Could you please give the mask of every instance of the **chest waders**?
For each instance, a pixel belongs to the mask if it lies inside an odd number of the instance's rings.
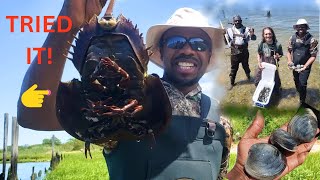
[[[306,63],[311,56],[310,51],[311,42],[312,36],[309,32],[306,36],[305,41],[301,43],[297,42],[296,41],[296,35],[292,35],[292,40],[291,42],[292,46],[293,62],[295,66],[299,64],[302,65],[306,64]],[[299,93],[300,99],[300,103],[304,103],[306,98],[307,92],[307,83],[309,75],[311,71],[311,68],[312,64],[310,64],[305,70],[299,73],[295,71],[293,71],[293,75],[296,88]]]
[[[108,154],[104,153],[108,167],[110,180],[170,180],[183,179],[206,180],[213,180],[217,179],[220,169],[222,154],[225,149],[225,141],[226,133],[222,125],[216,123],[216,129],[209,128],[207,119],[219,121],[220,117],[218,110],[218,104],[211,101],[208,96],[202,94],[201,103],[201,118],[190,117],[186,116],[173,116],[171,121],[165,132],[156,137],[156,143],[150,149],[152,142],[150,139],[141,140],[140,142],[132,141],[125,141],[119,142],[118,147],[113,150]]]
[[[247,50],[248,46],[248,42],[247,41],[245,37],[244,39],[246,27],[245,26],[241,29],[240,34],[237,34],[234,29],[230,29],[232,30],[232,39],[231,43],[232,41],[231,48],[231,55],[237,55],[242,53]],[[243,39],[244,44],[240,46],[235,44],[236,40],[236,37],[244,38]]]
[[[304,65],[308,60],[311,57],[310,50],[309,51],[311,44],[310,44],[312,37],[312,35],[310,34],[308,34],[305,41],[302,43],[296,42],[296,35],[292,36],[291,42],[292,44],[293,58],[293,62],[295,66],[299,64],[302,65]],[[307,69],[312,67],[309,66]]]
[[[249,59],[248,42],[246,33],[245,33],[247,28],[243,25],[240,32],[235,32],[235,31],[232,26],[231,31],[228,28],[228,32],[231,42],[231,54],[230,58],[231,62],[231,69],[229,75],[230,81],[230,85],[228,89],[231,90],[235,85],[235,81],[238,69],[239,69],[239,64],[241,63],[246,75],[247,79],[250,80],[251,78],[250,73],[251,71],[249,65]],[[243,44],[236,44],[236,39],[238,38],[242,39]]]

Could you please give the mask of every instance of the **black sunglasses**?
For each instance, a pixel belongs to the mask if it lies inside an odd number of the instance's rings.
[[[307,25],[296,25],[296,29],[307,29]]]
[[[167,38],[163,41],[162,42],[161,47],[162,45],[166,45],[166,47],[173,49],[181,49],[188,43],[193,50],[196,51],[204,51],[208,50],[210,46],[207,41],[203,39],[198,37],[194,37],[187,39],[186,37],[180,36],[172,36]]]

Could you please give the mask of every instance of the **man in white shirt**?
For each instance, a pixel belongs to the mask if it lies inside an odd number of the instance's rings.
[[[256,36],[253,29],[242,25],[242,21],[241,16],[237,15],[233,17],[233,27],[227,29],[227,33],[229,40],[231,43],[231,71],[229,75],[230,79],[230,85],[229,90],[231,90],[235,84],[235,80],[236,76],[239,66],[240,63],[242,63],[242,66],[246,74],[248,80],[250,81],[251,77],[250,76],[251,69],[250,71],[248,60],[249,62],[249,58],[248,43],[251,40],[256,40]]]

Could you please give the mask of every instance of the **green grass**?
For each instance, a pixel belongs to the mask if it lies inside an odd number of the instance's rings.
[[[238,141],[240,137],[241,137],[252,122],[252,121],[256,115],[258,108],[250,106],[251,107],[247,106],[240,105],[242,106],[230,105],[227,105],[223,106],[223,114],[229,118],[232,124],[234,132],[234,137],[236,142]],[[259,109],[263,115],[265,119],[265,126],[261,134],[260,133],[260,137],[264,137],[270,135],[273,130],[280,127],[291,119],[294,115],[297,109],[284,109],[271,108],[267,109]]]
[[[19,146],[18,155],[18,162],[40,162],[49,161],[51,160],[52,150],[51,145],[43,144],[38,144],[40,145],[23,146]],[[55,145],[54,147],[54,151],[60,153],[58,154],[63,154],[69,152],[78,151],[84,149],[84,142],[74,139],[70,139],[67,143],[59,145]],[[11,153],[11,148],[10,145],[7,149],[6,157],[6,161],[10,163]],[[102,148],[95,145],[91,145],[91,149],[94,151],[95,150],[102,149]],[[0,157],[0,162],[4,161],[3,160],[3,156]],[[4,150],[0,150],[1,155],[2,154]]]
[[[108,174],[106,163],[103,156],[101,151],[93,151],[92,154],[92,159],[88,158],[88,159],[85,158],[84,153],[76,152],[78,153],[67,153],[64,158],[56,168],[53,172],[48,173],[46,177],[46,180],[77,180],[81,179],[90,180],[109,179]]]
[[[37,162],[50,161],[51,157],[51,146],[47,145],[33,145],[31,146],[19,146],[18,155],[18,162]],[[8,147],[6,155],[6,160],[9,161],[10,161],[11,155],[11,149],[12,148]],[[58,146],[56,146],[55,149],[59,151],[59,149],[62,149]],[[3,157],[1,155],[0,159],[2,163],[3,160]],[[1,149],[0,153],[2,154],[3,152]]]
[[[281,179],[284,180],[319,180],[320,178],[320,170],[319,172],[320,166],[320,153],[310,153],[307,158],[305,162],[294,170]],[[231,170],[235,163],[236,159],[236,154],[232,154],[230,155],[229,166],[229,171]]]
[[[93,154],[93,159],[85,159],[84,154],[79,152],[77,153],[70,153],[66,154],[64,160],[60,162],[60,163],[55,170],[47,175],[46,180],[61,180],[59,179],[67,180],[71,180],[84,179],[88,180],[103,179],[109,179],[108,176],[107,167],[105,161],[101,152],[96,150]],[[311,153],[303,164],[290,173],[281,179],[288,180],[315,180],[320,179],[320,163],[314,163],[316,162],[320,162],[320,153]],[[236,158],[236,154],[231,154],[229,164],[229,170],[231,170],[235,163]]]
[[[320,178],[320,157],[320,153],[313,153],[309,155],[303,165],[300,166],[283,178],[281,179],[286,180],[319,180]]]

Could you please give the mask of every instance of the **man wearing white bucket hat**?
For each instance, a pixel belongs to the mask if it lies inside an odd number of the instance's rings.
[[[148,32],[147,39],[148,46],[152,46],[153,55],[150,59],[164,69],[163,81],[172,104],[173,110],[173,118],[164,133],[156,137],[156,144],[152,145],[152,141],[147,138],[140,141],[120,141],[111,151],[103,150],[107,163],[110,180],[125,180],[130,179],[138,180],[151,179],[155,180],[180,179],[194,179],[209,180],[221,178],[226,167],[230,144],[231,130],[226,120],[219,117],[217,111],[218,105],[208,97],[202,94],[198,81],[204,73],[210,71],[214,61],[216,48],[218,49],[223,36],[221,30],[211,27],[199,12],[189,8],[183,8],[176,11],[167,24],[152,26]],[[47,38],[44,47],[51,47],[56,61],[55,66],[39,66],[33,63],[27,72],[22,87],[22,92],[30,84],[36,83],[41,87],[50,87],[52,91],[50,102],[43,106],[41,110],[31,110],[19,105],[18,109],[19,125],[36,130],[63,130],[56,117],[55,99],[66,59],[62,55],[71,45],[63,42],[75,40],[73,35],[76,31],[62,33],[50,33]],[[259,142],[267,142],[267,139],[256,139],[264,124],[263,117],[258,115],[239,143],[237,161],[234,168],[225,176],[229,179],[250,179],[244,172],[244,163],[247,157],[250,146]],[[65,0],[60,15],[69,15],[76,30],[95,14],[99,14],[106,0]],[[296,152],[287,159],[288,167],[281,176],[287,173],[304,161],[307,153],[312,148],[312,143],[300,145]],[[49,77],[44,77],[42,72],[50,73]]]
[[[306,99],[307,91],[307,83],[309,75],[310,74],[312,65],[316,58],[318,50],[317,46],[319,42],[306,30],[310,29],[308,22],[304,19],[299,19],[293,27],[297,32],[290,37],[289,41],[287,57],[288,61],[288,67],[300,67],[293,70],[293,76],[295,84],[296,90],[298,91],[300,98],[300,103],[304,103]]]
[[[180,8],[169,18],[165,24],[160,24],[150,27],[147,33],[146,41],[147,47],[151,47],[152,54],[149,59],[157,65],[164,69],[163,82],[170,99],[173,109],[173,116],[171,125],[169,125],[170,132],[169,137],[173,136],[180,131],[191,131],[178,126],[171,126],[175,124],[183,125],[184,123],[201,122],[205,124],[212,124],[222,134],[228,133],[225,140],[220,138],[220,140],[229,142],[226,144],[216,145],[219,150],[222,146],[223,151],[209,152],[195,155],[194,157],[184,158],[183,164],[185,171],[180,176],[195,179],[208,179],[208,174],[203,176],[191,169],[203,166],[198,162],[190,166],[189,162],[194,162],[196,157],[206,161],[211,160],[211,168],[202,167],[204,172],[211,173],[211,177],[222,179],[222,177],[227,171],[228,159],[232,138],[232,130],[230,124],[227,119],[218,117],[218,105],[216,101],[212,100],[202,93],[199,84],[199,80],[204,74],[212,69],[215,62],[215,54],[223,42],[222,37],[223,31],[209,25],[208,19],[199,12],[190,8]],[[176,173],[165,175],[168,176],[177,177],[179,173],[175,172],[179,165],[182,161],[176,159],[172,162],[172,158],[168,158],[167,164],[172,164],[163,171],[171,171]],[[199,146],[191,142],[188,146],[189,151],[185,152],[180,152],[182,157],[193,152],[200,151],[206,146]],[[163,152],[169,157],[175,150],[166,147],[167,152]],[[199,126],[192,126],[196,132],[200,128],[200,133],[205,134]],[[202,118],[210,119],[210,123]],[[220,141],[213,137],[214,142]],[[218,122],[219,126],[214,125]],[[178,141],[184,141],[180,138]]]

